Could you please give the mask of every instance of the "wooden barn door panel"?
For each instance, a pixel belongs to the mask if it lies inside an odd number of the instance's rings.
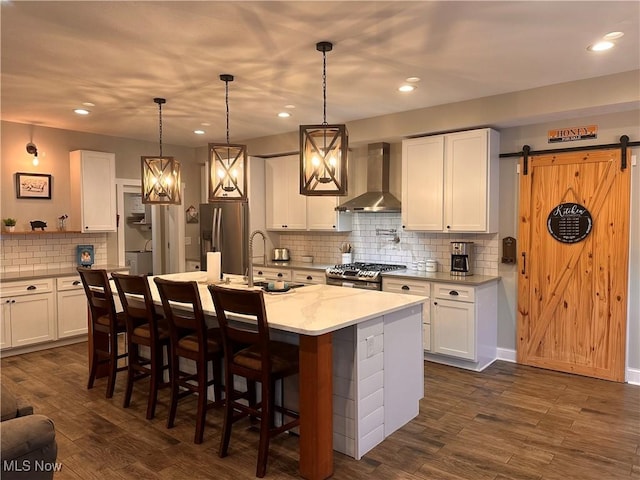
[[[529,158],[528,174],[520,176],[520,210],[519,241],[521,256],[519,261],[517,358],[518,363],[624,382],[626,323],[630,178],[629,169],[620,170],[620,150],[599,150],[595,151],[533,156]],[[577,203],[587,208],[593,220],[593,229],[584,240],[574,243],[564,243],[553,238],[547,229],[547,219],[550,212],[561,203]]]

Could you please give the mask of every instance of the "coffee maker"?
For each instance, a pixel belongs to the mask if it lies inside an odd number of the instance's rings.
[[[456,276],[468,276],[473,275],[473,267],[475,259],[474,256],[474,242],[451,242],[451,275]]]

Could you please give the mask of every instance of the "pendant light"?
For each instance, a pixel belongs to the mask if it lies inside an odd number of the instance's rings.
[[[208,198],[209,202],[221,200],[247,201],[247,150],[246,145],[230,144],[229,137],[229,82],[234,81],[234,76],[229,74],[222,74],[219,79],[225,82],[226,128],[226,143],[209,143],[210,154],[209,163],[209,181]]]
[[[181,181],[180,174],[180,164],[172,157],[167,157],[163,156],[162,147],[162,105],[166,103],[165,98],[154,98],[154,102],[159,106],[159,156],[145,156],[141,157],[142,163],[142,204],[181,204],[180,185]]]
[[[348,134],[345,124],[327,124],[326,117],[326,52],[331,51],[333,47],[332,43],[324,41],[316,44],[316,49],[323,53],[323,123],[319,125],[300,125],[300,194],[310,196],[326,196],[347,195],[347,168]]]

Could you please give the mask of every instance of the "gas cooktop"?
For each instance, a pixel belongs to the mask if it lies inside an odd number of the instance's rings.
[[[380,274],[384,272],[402,269],[406,269],[406,265],[389,264],[375,263],[355,262],[355,263],[335,265],[326,269],[326,276],[330,278],[359,279],[370,281],[381,281]]]

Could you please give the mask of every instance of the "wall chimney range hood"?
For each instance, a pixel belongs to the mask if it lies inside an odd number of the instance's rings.
[[[394,196],[389,191],[390,145],[387,143],[381,142],[368,145],[367,168],[367,192],[352,199],[336,207],[336,211],[357,212],[401,212],[401,202]]]

